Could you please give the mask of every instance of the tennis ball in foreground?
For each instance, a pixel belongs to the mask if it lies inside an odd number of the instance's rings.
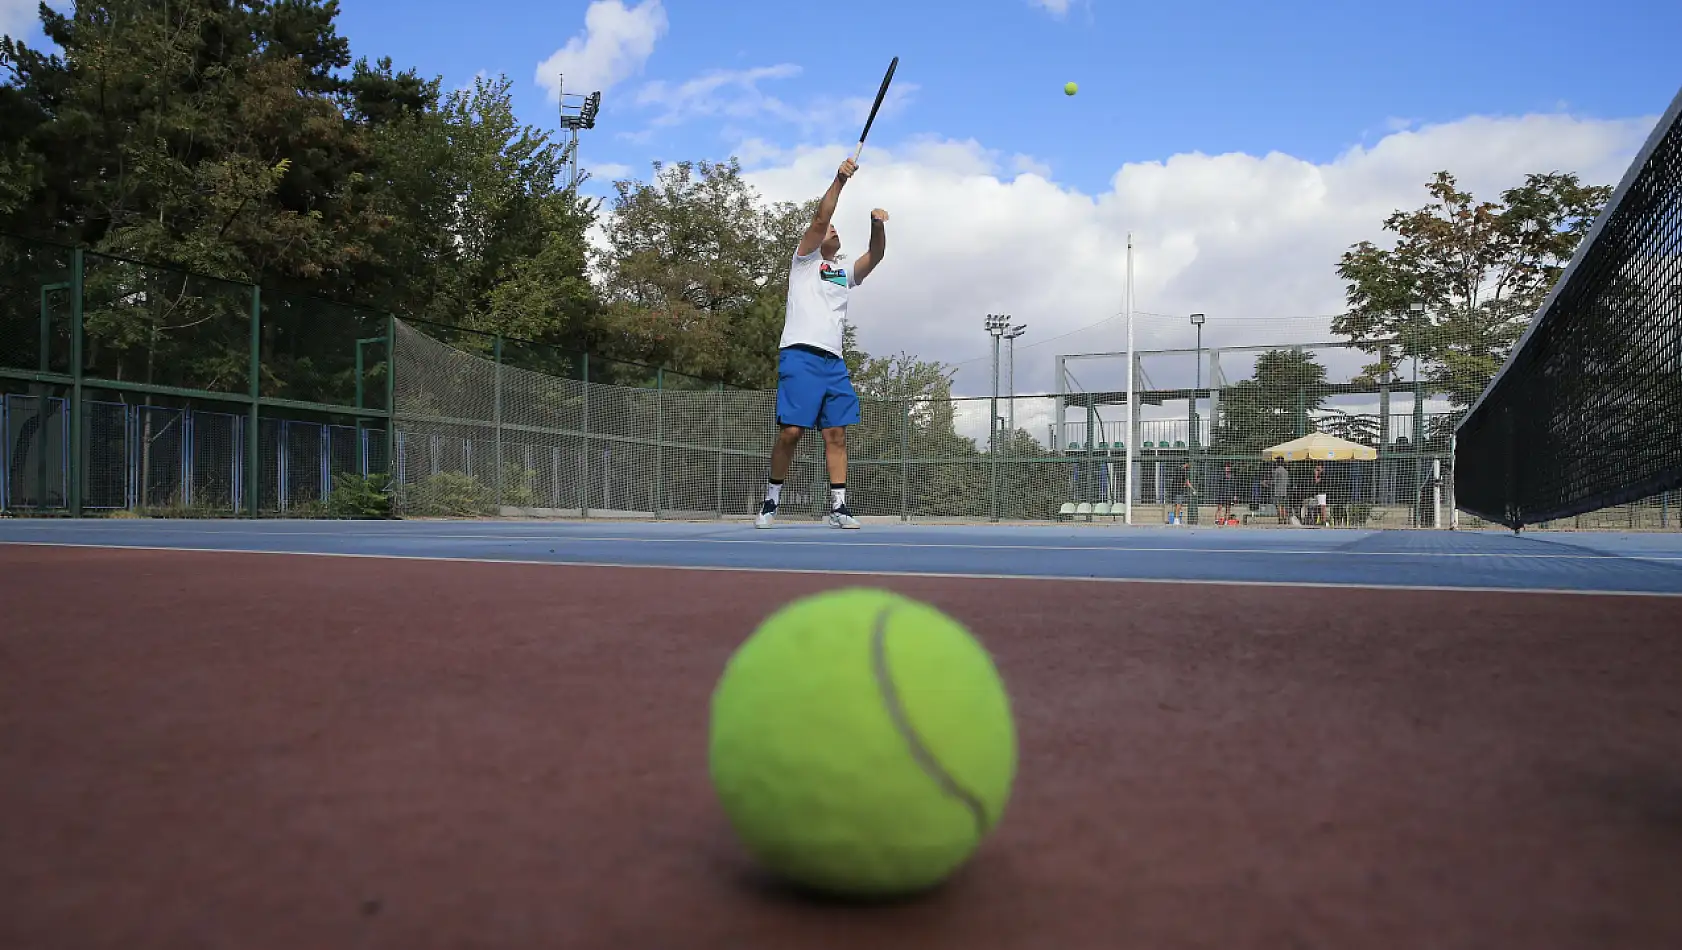
[[[1065,84],[1064,89],[1066,95],[1071,96],[1075,95],[1077,91],[1077,84],[1074,82],[1069,82]]]
[[[990,656],[960,623],[929,605],[884,590],[841,589],[799,599],[771,615],[734,653],[716,686],[711,703],[709,754],[712,782],[726,814],[747,849],[769,870],[806,889],[851,898],[890,898],[932,888],[962,866],[1001,819],[1013,785],[1017,756],[1015,727],[1006,689]]]

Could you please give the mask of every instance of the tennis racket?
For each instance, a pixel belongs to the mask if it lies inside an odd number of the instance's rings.
[[[898,64],[898,57],[894,56],[883,79],[860,137],[853,159],[856,163],[862,151],[866,139],[888,90]]]

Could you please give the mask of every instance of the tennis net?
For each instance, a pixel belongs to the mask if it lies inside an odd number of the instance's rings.
[[[1453,471],[1455,500],[1461,510],[1515,530],[1649,498],[1682,486],[1682,96],[1679,92],[1641,149],[1608,203],[1501,370],[1456,428]]]

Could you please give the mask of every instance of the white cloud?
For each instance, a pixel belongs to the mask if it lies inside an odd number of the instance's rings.
[[[765,90],[766,83],[798,77],[802,68],[791,63],[747,68],[712,70],[682,82],[651,81],[639,89],[633,101],[637,106],[657,110],[647,129],[621,135],[627,139],[646,142],[653,130],[701,119],[727,123],[719,133],[727,138],[753,138],[742,124],[763,132],[764,123],[777,123],[803,136],[830,131],[837,122],[855,124],[861,129],[874,101],[874,89],[870,96],[818,97],[795,103]],[[877,115],[878,122],[903,113],[918,88],[914,83],[901,81],[891,86]]]
[[[1011,165],[1013,170],[1019,174],[1030,174],[1049,179],[1053,176],[1050,165],[1030,155],[1024,154],[1018,154],[1013,156]]]
[[[1066,15],[1072,5],[1071,0],[1030,0],[1031,5],[1045,10],[1054,16],[1060,18]]]
[[[538,65],[535,82],[547,90],[549,100],[554,103],[563,89],[585,93],[606,90],[638,73],[651,55],[658,39],[666,34],[668,22],[661,0],[646,0],[629,8],[620,0],[595,0],[586,10],[584,31],[570,38],[564,46]]]
[[[593,180],[600,184],[606,184],[625,177],[631,174],[633,170],[629,165],[614,163],[598,163],[594,164],[580,163],[585,165],[584,170],[588,172]]]
[[[798,121],[801,113],[759,88],[764,80],[790,78],[799,74],[800,68],[790,63],[736,70],[714,70],[678,84],[658,80],[647,83],[636,93],[635,104],[660,110],[652,121],[655,126],[671,125],[701,117],[744,119],[768,116]]]
[[[1123,305],[1126,234],[1135,233],[1135,307],[1167,317],[1142,317],[1135,329],[1139,348],[1193,345],[1194,334],[1184,314],[1207,312],[1204,345],[1330,340],[1329,316],[1343,308],[1343,288],[1334,271],[1340,253],[1360,239],[1383,240],[1382,221],[1392,211],[1425,203],[1424,184],[1434,171],[1447,167],[1477,196],[1493,198],[1528,172],[1572,170],[1591,183],[1615,183],[1655,120],[1583,120],[1560,114],[1508,118],[1477,118],[1400,131],[1321,164],[1282,154],[1184,154],[1119,168],[1101,193],[1089,194],[1057,184],[1040,173],[1012,175],[1034,160],[996,153],[975,142],[934,139],[868,146],[835,220],[850,254],[861,252],[872,206],[890,210],[889,253],[882,267],[854,297],[852,313],[864,348],[875,353],[906,351],[961,367],[955,383],[959,394],[990,391],[989,340],[981,328],[984,314],[1004,311],[1030,327],[1015,353],[1018,392],[1051,392],[1055,354],[1123,350]],[[747,174],[767,200],[815,198],[854,143],[843,141],[819,148],[781,149],[760,141],[752,149],[765,163]],[[1084,364],[1076,370],[1089,389],[1120,384],[1122,360]],[[1191,375],[1192,360],[1161,358],[1149,372]],[[1241,378],[1245,368],[1236,357],[1227,372]]]

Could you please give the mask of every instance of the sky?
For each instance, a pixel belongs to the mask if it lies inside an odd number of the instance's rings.
[[[1377,3],[1208,0],[1188,6],[1096,0],[924,0],[891,4],[794,4],[754,0],[506,0],[483,6],[427,0],[341,0],[340,28],[357,56],[384,57],[460,88],[482,74],[510,77],[522,121],[554,129],[557,91],[603,93],[598,127],[583,134],[581,161],[598,196],[618,177],[649,178],[651,161],[738,158],[766,200],[816,198],[853,146],[890,58],[900,56],[896,77],[835,218],[847,251],[861,252],[872,207],[888,210],[888,255],[850,304],[862,348],[877,355],[904,351],[955,366],[958,394],[989,394],[992,382],[985,314],[1006,313],[1026,328],[1014,355],[1017,392],[1053,392],[1056,355],[1123,349],[1128,234],[1133,236],[1135,330],[1140,348],[1192,346],[1188,313],[1205,312],[1204,345],[1321,340],[1344,295],[1334,270],[1340,253],[1358,240],[1384,241],[1383,218],[1425,203],[1424,181],[1448,168],[1480,198],[1494,198],[1529,172],[1571,171],[1594,183],[1615,184],[1681,85],[1673,38],[1682,34],[1682,5],[1671,0],[1610,0],[1589,6],[1552,0]],[[32,33],[34,1],[0,0],[0,31]],[[1082,360],[1077,374],[1088,389],[1119,381],[1122,361]],[[1153,364],[1163,386],[1192,373],[1194,362],[1161,357]]]

